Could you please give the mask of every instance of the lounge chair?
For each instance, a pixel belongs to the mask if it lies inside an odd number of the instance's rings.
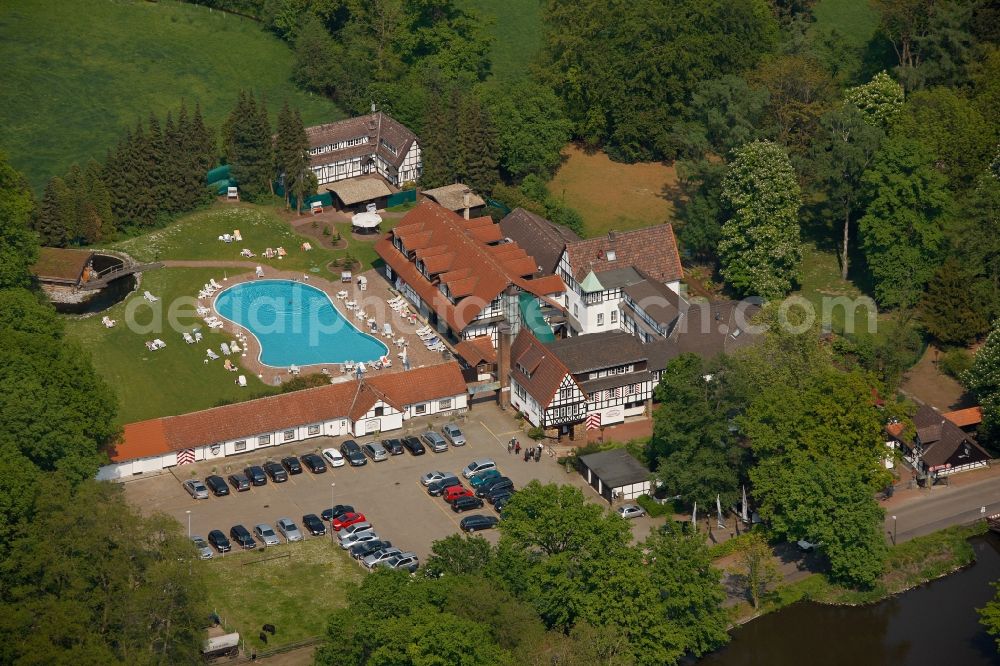
[[[256,269],[256,275],[259,279],[260,278],[264,276],[264,272],[262,266],[257,266]]]
[[[239,353],[243,350],[238,346],[236,341],[232,341],[230,344],[230,349],[232,353]]]
[[[238,241],[242,241],[242,236],[240,230],[236,229],[233,232],[233,238]]]
[[[227,343],[223,343],[220,345],[220,349],[223,355],[228,356],[231,352],[229,347]]]
[[[289,367],[289,373],[293,375],[297,375],[300,373],[300,369],[295,365],[294,364]]]
[[[153,342],[157,349],[165,348],[166,344],[163,340],[159,339],[154,339],[154,341]]]
[[[345,303],[345,307],[349,310],[353,310],[357,307],[357,303],[356,302],[352,300],[353,301],[348,301]]]
[[[381,359],[381,363],[384,368],[387,368],[392,366],[392,362],[390,357],[386,356]]]
[[[246,387],[247,385],[247,381],[245,375],[239,375],[235,383],[239,386],[242,387]]]
[[[116,324],[116,320],[111,320],[109,316],[104,316],[102,320],[103,325],[107,328],[113,328]]]
[[[157,302],[159,299],[153,295],[147,290],[148,291],[144,291],[144,299],[150,302]]]
[[[213,277],[210,281],[211,286],[218,290],[218,289],[222,289],[222,285],[218,284]]]
[[[198,342],[202,340],[203,336],[201,332],[196,330],[193,334],[195,342]]]
[[[337,292],[337,298],[341,300],[347,299],[348,293],[346,290],[342,290]]]
[[[387,338],[392,338],[394,335],[391,326],[389,322],[385,322],[383,325],[383,336]]]
[[[155,351],[157,348],[154,342],[152,341],[147,341],[146,340],[145,345],[149,351]]]
[[[209,359],[214,360],[218,360],[216,359],[220,358],[218,354],[216,354],[213,350],[209,349],[205,352]]]
[[[195,340],[190,333],[185,332],[184,334],[183,332],[183,337],[184,341],[188,344],[194,344]]]

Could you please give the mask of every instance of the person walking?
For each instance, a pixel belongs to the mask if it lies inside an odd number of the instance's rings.
[[[513,451],[514,447],[514,442],[515,442],[514,438],[511,438],[508,443],[507,449],[509,454]]]
[[[520,455],[521,447],[519,441],[520,440],[514,440],[514,452],[516,455]]]

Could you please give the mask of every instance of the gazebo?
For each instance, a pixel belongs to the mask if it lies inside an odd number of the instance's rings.
[[[377,233],[379,226],[382,221],[381,216],[373,212],[363,212],[353,215],[352,220],[352,228],[359,233]]]

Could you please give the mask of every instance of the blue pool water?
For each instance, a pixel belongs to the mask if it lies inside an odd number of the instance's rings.
[[[388,348],[379,340],[358,330],[338,312],[325,292],[306,284],[287,280],[257,280],[236,285],[221,292],[216,298],[215,308],[219,315],[249,330],[257,339],[261,346],[260,363],[275,367],[301,366],[315,364],[374,361],[388,354]]]

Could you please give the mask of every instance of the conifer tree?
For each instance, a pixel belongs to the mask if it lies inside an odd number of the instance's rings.
[[[148,172],[146,181],[152,201],[153,214],[154,220],[158,211],[170,209],[169,198],[168,170],[166,164],[168,157],[163,132],[159,120],[154,113],[150,113],[148,122],[147,141],[145,156]]]
[[[261,197],[271,190],[271,177],[273,173],[273,148],[269,124],[263,104],[258,106],[253,94],[241,91],[236,105],[223,127],[223,141],[226,148],[228,162],[231,166],[231,175],[237,182],[244,197],[250,200]]]
[[[83,210],[86,204],[84,176],[78,164],[73,163],[63,180],[66,186],[65,200],[61,205],[66,231],[67,243],[79,245],[85,243],[84,236],[81,226],[83,215]]]
[[[69,233],[67,227],[67,212],[64,207],[69,199],[69,191],[63,179],[59,177],[53,177],[47,184],[41,201],[32,222],[32,228],[37,232],[41,245],[53,247],[64,247],[68,244]]]
[[[291,196],[295,198],[298,213],[301,213],[304,199],[314,194],[316,189],[316,176],[309,167],[308,140],[301,117],[297,110],[291,110],[285,102],[279,115],[275,147],[276,168],[284,183],[285,199],[287,209]]]
[[[93,210],[99,220],[100,235],[96,237],[88,238],[86,242],[90,243],[109,238],[115,233],[116,223],[112,208],[111,194],[104,180],[101,167],[96,161],[90,159],[84,172],[84,183],[85,201]]]
[[[127,222],[133,225],[143,227],[153,226],[156,218],[156,205],[150,185],[153,172],[153,158],[149,140],[141,122],[139,122],[126,149],[123,161],[124,180],[128,199],[128,214]]]
[[[188,117],[186,106],[183,100],[178,116],[178,131],[182,141],[184,160],[183,189],[187,207],[192,208],[211,199],[205,184],[205,175],[215,165],[217,157],[213,138],[204,124],[201,114],[200,106],[196,105],[193,116]]]
[[[109,193],[112,213],[117,225],[126,219],[128,211],[128,199],[124,184],[124,173],[123,162],[126,146],[130,141],[131,133],[127,132],[119,141],[114,148],[107,151],[102,171],[102,179]]]
[[[185,183],[185,155],[183,143],[177,127],[174,122],[172,113],[168,111],[164,124],[163,135],[163,146],[164,150],[161,171],[163,178],[163,198],[160,202],[160,209],[168,213],[172,213],[187,210],[190,206],[184,187]]]
[[[462,166],[459,179],[475,191],[489,193],[499,180],[498,163],[498,146],[497,133],[489,114],[476,97],[467,94],[461,101],[458,117],[458,143]]]
[[[438,187],[452,183],[457,180],[459,161],[458,149],[455,129],[457,125],[457,91],[451,90],[431,95],[422,125],[422,150],[423,170],[420,183],[426,188]]]

